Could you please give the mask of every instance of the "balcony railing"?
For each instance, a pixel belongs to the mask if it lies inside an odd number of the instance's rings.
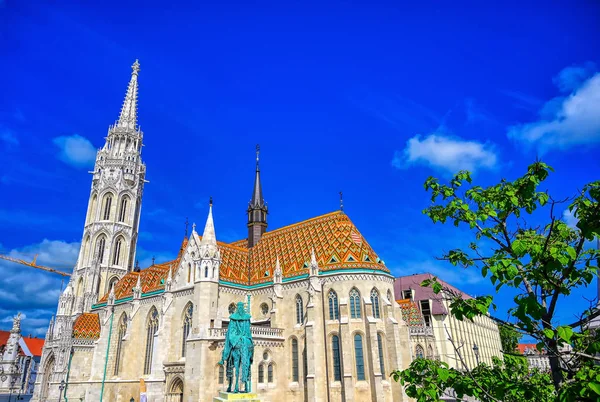
[[[276,338],[283,339],[283,329],[279,328],[266,327],[258,326],[251,326],[252,336],[258,338]],[[215,338],[225,338],[227,332],[227,328],[209,328],[209,336]]]
[[[409,327],[409,334],[415,336],[433,336],[433,331],[432,327],[428,326],[419,326],[415,327]]]

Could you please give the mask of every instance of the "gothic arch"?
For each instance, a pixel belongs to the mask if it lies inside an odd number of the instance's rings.
[[[88,233],[85,237],[83,249],[82,254],[82,266],[83,266],[87,265],[89,261],[90,253],[91,236]]]
[[[77,296],[75,297],[81,297],[83,294],[83,277],[80,277],[78,281],[77,282],[76,291],[75,295]]]
[[[370,297],[372,313],[373,317],[377,319],[377,318],[381,318],[380,299],[380,293],[376,287],[373,287],[371,291],[370,292]]]
[[[132,197],[127,193],[123,193],[119,196],[118,209],[117,222],[129,223],[130,219],[129,219],[131,208],[133,205],[132,201]]]
[[[92,254],[92,261],[96,256],[98,264],[102,264],[107,261],[107,257],[106,247],[108,239],[108,236],[105,231],[100,231],[95,237],[93,244],[94,244]]]
[[[182,312],[182,335],[181,356],[185,358],[186,352],[186,341],[190,334],[192,329],[193,309],[193,302],[188,302],[185,306]]]
[[[415,358],[422,358],[426,355],[425,354],[423,347],[419,344],[417,344],[415,348]]]
[[[109,221],[114,216],[113,211],[115,206],[116,200],[115,194],[111,191],[106,191],[102,196],[102,201],[100,215],[100,220]]]
[[[113,246],[111,258],[110,265],[114,265],[124,267],[127,260],[128,250],[129,249],[127,241],[123,235],[119,235],[115,237],[113,242]]]
[[[89,203],[87,216],[86,221],[88,223],[95,221],[97,213],[97,205],[98,195],[95,191],[90,199],[90,203]]]
[[[44,369],[42,381],[42,388],[40,394],[40,400],[46,400],[50,386],[51,381],[55,366],[55,359],[54,354],[51,353],[46,360],[44,365]]]
[[[349,295],[350,318],[360,319],[362,317],[361,308],[362,304],[360,291],[355,287],[350,290]]]
[[[113,285],[116,285],[119,279],[118,276],[115,275],[111,277],[108,282],[108,286],[106,290],[106,293],[110,292],[111,289]]]
[[[154,348],[154,339],[159,327],[159,316],[158,311],[155,306],[152,306],[150,310],[146,319],[146,344],[144,364],[144,374],[151,374],[151,372]]]
[[[183,400],[184,384],[182,378],[179,376],[175,376],[172,380],[169,388],[168,401],[171,402],[182,402]]]

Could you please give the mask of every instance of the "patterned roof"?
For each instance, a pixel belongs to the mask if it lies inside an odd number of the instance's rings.
[[[415,301],[411,301],[410,299],[402,299],[397,301],[401,309],[403,318],[407,325],[413,327],[421,327],[425,325],[425,323],[421,313]]]
[[[94,339],[98,339],[100,335],[100,324],[99,317],[97,313],[84,313],[75,320],[73,327],[73,337],[76,338]]]
[[[226,281],[241,284],[257,284],[272,281],[277,258],[279,258],[284,277],[292,277],[308,273],[312,249],[314,249],[320,271],[339,269],[371,269],[390,273],[345,213],[337,211],[265,233],[253,248],[247,249],[247,238],[231,243],[217,242],[221,255],[220,278]],[[189,241],[185,238],[177,258],[171,261],[154,265],[139,272],[129,272],[115,284],[115,296],[117,300],[132,295],[139,274],[141,276],[142,292],[145,293],[164,288],[169,269],[173,267],[173,277]],[[109,299],[107,293],[99,301],[104,303]]]

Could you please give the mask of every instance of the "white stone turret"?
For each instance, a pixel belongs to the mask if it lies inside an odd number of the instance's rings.
[[[196,261],[197,272],[196,273],[196,282],[201,281],[210,281],[218,283],[219,277],[219,271],[221,260],[220,252],[217,244],[212,212],[212,197],[209,206],[209,211],[204,231],[199,247],[199,254]]]

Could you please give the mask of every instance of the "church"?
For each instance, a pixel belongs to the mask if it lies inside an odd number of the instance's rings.
[[[55,318],[50,322],[32,401],[139,401],[143,391],[149,402],[209,402],[227,387],[226,369],[219,364],[230,316],[238,302],[243,302],[251,315],[251,330],[255,344],[250,385],[261,401],[407,401],[401,386],[389,378],[390,371],[407,367],[411,360],[409,331],[402,318],[402,310],[394,296],[394,277],[348,216],[340,210],[268,231],[268,207],[263,197],[258,152],[251,200],[247,208],[248,237],[232,243],[220,242],[211,210],[219,205],[207,204],[205,224],[181,240],[177,258],[141,269],[134,264],[146,168],[141,156],[143,134],[137,122],[139,64],[136,60],[118,121],[109,128],[104,146],[97,152],[79,257],[68,284],[60,297]]]

